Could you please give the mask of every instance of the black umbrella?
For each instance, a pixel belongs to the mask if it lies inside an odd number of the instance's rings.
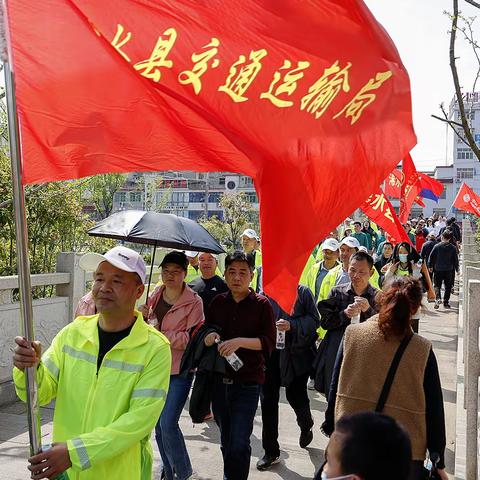
[[[114,214],[99,222],[87,232],[90,236],[105,237],[135,243],[148,244],[154,246],[149,283],[150,285],[153,269],[153,261],[157,246],[175,249],[199,251],[213,253],[224,253],[223,249],[204,227],[192,220],[172,214],[133,210],[126,210]]]

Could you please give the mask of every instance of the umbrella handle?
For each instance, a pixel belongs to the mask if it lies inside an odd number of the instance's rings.
[[[153,249],[150,272],[149,276],[149,280],[147,288],[146,301],[148,305],[148,298],[150,289],[150,285],[152,278],[154,262],[157,244],[155,242]]]

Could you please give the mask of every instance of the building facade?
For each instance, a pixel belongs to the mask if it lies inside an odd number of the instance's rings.
[[[411,217],[416,217],[423,212],[425,217],[430,217],[435,213],[446,216],[454,216],[460,221],[466,213],[458,210],[452,205],[463,182],[467,183],[476,193],[480,195],[480,163],[469,146],[465,144],[463,132],[459,137],[452,132],[453,140],[451,163],[446,166],[438,166],[432,171],[423,172],[442,183],[445,189],[437,202],[424,198],[425,208],[415,204],[411,211]],[[480,92],[464,94],[464,101],[473,136],[477,145],[480,146]],[[449,118],[461,124],[460,112],[455,97],[450,104]],[[391,199],[393,205],[398,213],[399,199]]]
[[[224,212],[220,204],[221,195],[227,193],[244,192],[255,211],[259,211],[259,201],[251,178],[247,176],[228,172],[221,172],[159,171],[161,172],[137,173],[129,174],[124,186],[114,194],[113,212],[132,209],[145,210],[150,210],[174,214],[196,220],[205,216],[210,217],[214,215],[223,220]]]

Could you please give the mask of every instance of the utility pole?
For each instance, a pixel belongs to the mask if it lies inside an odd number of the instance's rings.
[[[208,214],[209,212],[208,208],[209,198],[209,172],[206,172],[204,182],[205,180],[205,218],[208,219]]]

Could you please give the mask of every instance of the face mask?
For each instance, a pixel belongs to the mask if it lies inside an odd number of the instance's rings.
[[[399,254],[399,258],[400,262],[405,263],[408,261],[408,254]]]
[[[326,473],[323,471],[322,470],[321,476],[321,480],[346,480],[351,478],[351,475],[342,476],[338,477],[327,477]]]

